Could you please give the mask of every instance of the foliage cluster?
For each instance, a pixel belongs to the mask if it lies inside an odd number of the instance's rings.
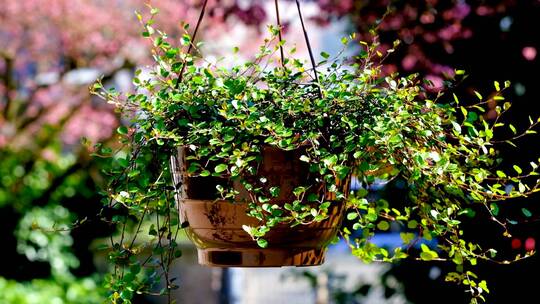
[[[99,81],[92,90],[115,106],[131,123],[118,129],[124,148],[116,152],[101,146],[100,155],[110,157],[109,183],[104,204],[119,213],[113,219],[119,226],[119,235],[111,240],[110,258],[116,266],[109,285],[116,291],[111,297],[114,302],[130,302],[133,293],[154,292],[162,276],[166,283],[159,293],[168,294],[175,286],[168,270],[172,260],[181,255],[175,238],[183,227],[174,198],[181,185],[172,184],[169,164],[179,148],[188,149],[188,176],[225,178],[241,184],[249,195],[249,214],[259,220],[259,226],[244,228],[262,248],[269,245],[263,235],[278,224],[300,225],[325,219],[329,206],[337,201],[346,202],[348,208],[347,219],[353,222],[351,227],[343,227],[341,235],[349,244],[353,254],[366,262],[380,261],[393,262],[409,258],[431,261],[450,261],[456,265],[456,271],[448,274],[446,279],[467,286],[475,303],[488,292],[486,281],[478,279],[470,269],[481,259],[496,261],[496,250],[467,239],[461,224],[463,219],[471,214],[470,206],[482,205],[489,211],[490,217],[507,231],[507,221],[497,218],[497,201],[526,196],[539,191],[538,162],[531,162],[528,169],[513,165],[513,172],[503,172],[496,147],[497,143],[508,143],[529,133],[540,121],[531,119],[529,128],[521,132],[498,120],[510,107],[502,93],[510,84],[494,82],[497,117],[493,122],[484,119],[486,100],[476,91],[477,102],[463,104],[456,95],[440,94],[432,98],[424,91],[422,82],[415,76],[383,75],[380,62],[395,50],[380,51],[376,40],[371,43],[360,41],[360,52],[353,62],[321,52],[322,61],[312,68],[294,57],[294,47],[279,61],[276,54],[286,43],[278,40],[279,28],[269,26],[270,34],[252,61],[226,68],[183,50],[190,45],[198,52],[198,47],[186,32],[178,47],[163,32],[154,28],[152,18],[146,21],[139,15],[145,30],[143,35],[152,41],[154,64],[144,73],[138,69],[133,80],[136,93],[120,94],[113,89],[105,90]],[[281,190],[256,172],[262,149],[268,146],[289,150],[302,149],[300,160],[309,165],[315,183],[296,187],[293,191],[296,199],[281,205],[274,201]],[[366,196],[371,185],[398,179],[405,183],[408,194],[399,201],[369,200]],[[391,225],[402,227],[403,246],[390,252],[369,241],[377,232],[388,230]],[[217,186],[215,190],[224,199],[234,200],[239,194],[231,184]],[[149,230],[150,242],[137,242],[145,218],[155,223]],[[350,192],[341,187],[342,181],[355,177],[362,185],[360,191]],[[496,130],[509,129],[514,135],[507,139],[496,138]],[[345,46],[356,41],[353,35],[341,40]],[[423,240],[438,240],[436,248],[427,246]]]

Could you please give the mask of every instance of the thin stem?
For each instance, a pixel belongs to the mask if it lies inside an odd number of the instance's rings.
[[[142,223],[147,212],[149,208],[149,206],[150,200],[148,200],[145,207],[144,208],[143,213],[138,223],[137,228],[135,231],[135,234],[132,239],[129,246],[129,249],[132,250],[134,244],[139,233]]]

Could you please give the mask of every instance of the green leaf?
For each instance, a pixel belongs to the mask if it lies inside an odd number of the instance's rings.
[[[150,228],[149,227],[149,232],[148,234],[152,236],[157,236],[157,230],[156,230],[154,225],[152,224]]]
[[[189,173],[193,173],[197,171],[199,166],[201,166],[197,163],[193,163],[195,162],[191,163],[190,163],[188,168],[187,171]]]
[[[470,122],[475,122],[478,118],[478,114],[474,112],[473,113],[472,111],[468,113],[467,117],[467,121]]]
[[[389,143],[396,144],[401,142],[401,140],[402,140],[400,135],[398,134],[396,134],[392,136],[389,139]]]
[[[460,109],[464,117],[467,117],[468,113],[468,112],[465,107],[461,106]]]
[[[301,155],[299,159],[302,161],[306,162],[310,162],[310,158],[309,157],[305,155]]]
[[[377,228],[383,231],[385,231],[389,229],[390,228],[390,224],[386,221],[382,221],[377,224]]]
[[[532,215],[531,211],[530,211],[526,208],[521,208],[521,210],[524,216],[525,215],[527,217],[531,217]]]
[[[430,252],[421,252],[420,254],[420,258],[425,261],[430,261],[436,258],[436,256],[435,256]]]
[[[248,226],[246,225],[242,225],[242,229],[250,235],[252,235],[253,231],[253,227]]]
[[[500,85],[498,81],[494,81],[494,86],[497,92],[501,91],[500,90]]]
[[[362,198],[366,197],[369,193],[368,189],[362,188],[356,191],[356,195],[358,198]]]
[[[324,165],[330,168],[335,164],[336,164],[337,160],[338,160],[338,156],[336,155],[332,155],[323,159],[323,163],[326,164]]]
[[[489,293],[490,292],[487,286],[487,282],[484,280],[482,280],[478,285],[481,289],[487,293]]]
[[[133,292],[129,290],[122,290],[120,294],[120,298],[124,300],[131,300],[133,296]]]
[[[127,168],[129,165],[129,161],[125,158],[118,158],[117,160],[119,165],[124,168]]]
[[[328,209],[328,208],[331,204],[332,203],[327,201],[325,202],[320,205],[320,209]],[[316,197],[318,197],[312,193],[311,195],[310,193],[310,196],[313,195]],[[314,201],[317,199],[315,197],[315,200],[311,200]],[[308,202],[309,200],[309,195],[308,197]]]
[[[365,217],[368,221],[373,222],[377,220],[378,216],[378,215],[374,208],[369,208],[367,214],[365,214]]]
[[[513,134],[517,134],[517,130],[516,130],[515,126],[514,126],[511,124],[508,125]]]
[[[351,212],[347,214],[347,219],[349,220],[353,220],[357,218],[358,217],[358,213],[356,212]]]
[[[453,92],[453,97],[455,102],[457,103],[455,104],[459,104],[460,103],[458,98],[456,94],[454,93]]]
[[[266,248],[268,245],[268,241],[264,239],[258,239],[257,242],[258,246],[262,248]]]
[[[427,245],[422,243],[421,245],[421,249],[422,251],[420,255],[421,259],[426,261],[430,261],[436,258],[438,258],[438,253],[430,249]]]
[[[416,220],[412,220],[407,223],[407,227],[410,229],[416,229],[418,226],[418,222]]]
[[[182,37],[181,41],[182,45],[189,45],[191,41],[191,37],[189,35],[185,34]]]
[[[216,173],[220,173],[226,170],[227,170],[228,166],[225,164],[220,164],[216,166],[214,170],[215,170]]]
[[[408,244],[412,242],[411,241],[415,239],[416,235],[413,233],[407,233],[403,232],[399,234],[404,244]]]
[[[513,169],[519,174],[523,173],[522,172],[522,169],[518,166],[517,165],[513,165]]]
[[[474,92],[475,94],[480,101],[484,99],[483,98],[481,94],[479,92],[475,91]]]
[[[280,188],[275,186],[270,188],[269,187],[269,191],[272,197],[278,197],[280,192]]]
[[[141,267],[139,263],[137,263],[135,264],[130,267],[130,272],[134,274],[137,274],[141,271]]]
[[[488,251],[490,255],[491,258],[495,258],[497,254],[497,250],[490,248],[492,249],[488,249]]]
[[[328,59],[330,57],[330,53],[329,55],[328,53],[323,51],[323,52],[320,53],[321,57],[325,58],[323,59]]]
[[[457,133],[461,133],[461,127],[457,122],[453,121],[451,122],[453,126],[453,127]]]
[[[497,204],[495,203],[491,203],[490,206],[491,213],[495,216],[497,216],[499,213],[499,208]]]

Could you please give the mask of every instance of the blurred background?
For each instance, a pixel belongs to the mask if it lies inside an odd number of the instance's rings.
[[[156,24],[173,38],[182,35],[180,21],[195,22],[203,2],[199,0],[0,0],[0,303],[103,303],[107,295],[103,285],[107,264],[104,240],[116,231],[96,216],[102,207],[99,188],[103,181],[100,171],[104,163],[90,154],[88,142],[114,142],[114,131],[122,121],[111,107],[88,94],[88,87],[99,77],[123,91],[131,89],[130,78],[135,69],[150,63],[149,45],[141,37],[134,10],[145,12],[146,2],[160,9]],[[444,88],[456,69],[465,69],[470,76],[455,89],[463,99],[474,98],[473,89],[489,97],[495,80],[513,82],[507,96],[514,104],[506,118],[519,128],[527,125],[529,115],[536,119],[540,114],[539,67],[540,35],[540,0],[534,0],[376,0],[320,0],[301,2],[315,51],[336,54],[340,48],[340,38],[356,31],[361,39],[370,40],[369,29],[378,24],[382,48],[389,48],[396,38],[404,42],[385,64],[385,72],[418,73],[433,83],[426,89],[435,92]],[[184,238],[182,256],[173,267],[180,288],[173,295],[179,303],[431,303],[465,303],[466,296],[461,288],[443,283],[448,265],[408,262],[397,265],[365,265],[350,256],[345,245],[340,243],[330,248],[326,265],[320,267],[267,269],[212,269],[197,265],[195,248]],[[266,33],[266,24],[275,23],[274,2],[269,0],[211,0],[198,39],[209,42],[202,47],[205,55],[217,59],[232,52],[233,47],[239,46],[243,57],[249,58]],[[499,227],[488,221],[471,220],[467,237],[498,249],[503,257],[512,257],[534,249],[540,234],[538,201],[539,196],[500,204],[500,214],[515,225],[511,229],[512,237],[504,238]],[[540,270],[538,256],[511,265],[481,264],[478,274],[490,282],[490,303],[531,303],[538,297],[536,271]],[[308,58],[293,1],[281,0],[280,7],[288,46],[297,45],[300,57]],[[540,153],[539,135],[518,142],[523,148],[500,147],[504,156],[514,162],[536,159]],[[399,230],[376,236],[376,243],[391,247],[400,245]],[[374,196],[397,197],[401,185],[389,184],[373,192]],[[160,297],[139,296],[134,303],[165,303]],[[491,100],[486,118],[493,118],[496,101]],[[524,206],[536,214],[527,219],[520,211]]]

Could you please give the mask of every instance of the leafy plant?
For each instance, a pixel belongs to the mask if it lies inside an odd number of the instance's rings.
[[[70,281],[60,282],[51,280],[39,279],[35,279],[29,282],[19,282],[12,280],[7,280],[0,277],[0,300],[4,303],[39,304],[40,303],[76,304],[90,303],[95,304],[103,303],[105,290],[98,284],[100,278],[94,277],[90,278],[77,278]]]
[[[311,67],[295,57],[293,48],[279,60],[275,54],[284,50],[279,28],[269,26],[270,34],[253,60],[227,68],[206,61],[186,31],[180,46],[175,46],[165,33],[153,27],[153,18],[146,21],[139,15],[145,30],[143,35],[152,41],[154,65],[148,68],[149,78],[138,69],[133,79],[136,89],[135,93],[121,94],[96,82],[92,89],[130,119],[131,123],[117,129],[124,147],[116,152],[100,146],[97,154],[110,157],[109,183],[104,204],[118,212],[112,219],[120,226],[118,237],[112,238],[110,257],[115,266],[110,282],[113,302],[129,302],[134,293],[154,292],[162,276],[166,284],[159,293],[168,294],[175,286],[168,270],[173,259],[181,254],[177,247],[176,239],[182,227],[174,200],[178,185],[172,184],[169,163],[180,148],[187,150],[188,176],[222,178],[242,184],[249,195],[249,215],[258,219],[261,225],[244,228],[262,248],[268,245],[265,234],[278,224],[300,225],[325,219],[329,206],[339,201],[348,203],[347,219],[353,222],[351,229],[344,226],[341,235],[349,244],[353,254],[366,262],[380,261],[393,262],[408,258],[430,261],[450,261],[456,265],[456,271],[448,274],[446,279],[467,286],[474,303],[489,291],[485,281],[477,278],[470,269],[479,259],[495,261],[496,249],[483,248],[476,242],[467,239],[461,224],[464,217],[472,215],[472,206],[483,205],[492,219],[503,227],[505,236],[509,234],[506,220],[497,218],[496,201],[526,196],[539,191],[538,162],[531,162],[529,170],[513,165],[513,172],[504,171],[495,145],[509,143],[529,133],[540,121],[531,119],[529,128],[520,133],[511,125],[506,126],[499,119],[510,107],[502,93],[510,84],[494,82],[495,95],[492,99],[502,104],[497,109],[498,118],[493,121],[486,120],[483,115],[487,99],[476,93],[477,102],[462,103],[455,95],[441,93],[431,99],[416,76],[382,75],[380,62],[394,50],[380,51],[376,40],[372,43],[360,41],[361,50],[354,63],[322,52],[323,61]],[[284,150],[303,151],[299,159],[309,165],[314,182],[294,188],[295,200],[278,205],[274,200],[280,189],[268,183],[268,178],[256,174],[263,147],[269,146]],[[399,179],[406,183],[407,195],[397,202],[367,200],[369,184]],[[390,252],[370,242],[375,233],[389,229],[391,225],[402,226],[403,246]],[[222,184],[214,190],[224,199],[233,200],[240,194],[229,184]],[[353,177],[360,181],[362,189],[354,193],[344,190],[342,183]],[[138,242],[144,220],[154,222],[149,231],[150,242]],[[421,240],[438,239],[436,248],[421,244],[419,253],[411,249]],[[513,135],[506,140],[495,136],[497,131],[508,127]],[[344,46],[355,40],[355,35],[342,39]],[[195,50],[196,56],[183,50],[186,46]],[[142,275],[144,265],[149,276]]]

